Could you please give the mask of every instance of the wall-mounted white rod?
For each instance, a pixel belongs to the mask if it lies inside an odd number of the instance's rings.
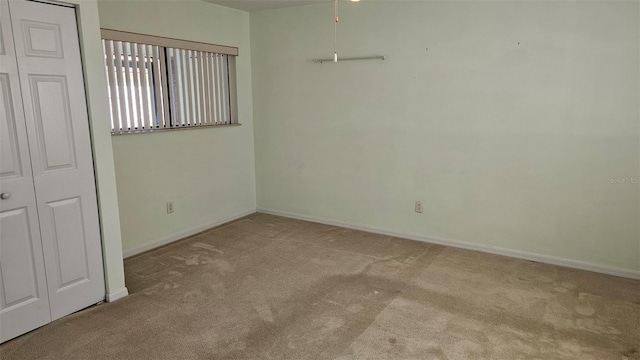
[[[360,57],[344,58],[340,58],[339,57],[338,62],[346,61],[365,60],[386,60],[387,56],[372,56],[370,57]],[[329,59],[314,59],[313,62],[318,63],[330,62],[334,62],[333,58]]]

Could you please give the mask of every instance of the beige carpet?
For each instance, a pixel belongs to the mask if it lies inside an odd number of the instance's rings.
[[[0,359],[343,359],[640,359],[640,282],[632,280],[552,266],[261,214],[257,214],[126,261],[127,285],[132,295],[114,303],[99,305],[60,320],[0,346]]]

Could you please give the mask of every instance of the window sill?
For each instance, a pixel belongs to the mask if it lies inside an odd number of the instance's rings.
[[[201,129],[218,128],[235,127],[243,125],[239,123],[235,123],[233,124],[212,125],[190,126],[178,127],[174,128],[154,129],[135,130],[121,131],[112,131],[111,134],[115,136],[118,135],[139,134],[163,132],[179,130],[192,130]]]

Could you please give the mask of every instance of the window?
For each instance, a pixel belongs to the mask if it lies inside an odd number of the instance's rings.
[[[118,134],[238,124],[235,79],[235,59],[237,55],[237,48],[172,39],[102,29],[102,34],[109,95],[112,134]]]

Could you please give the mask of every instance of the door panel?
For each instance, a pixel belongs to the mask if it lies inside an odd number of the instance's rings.
[[[17,131],[16,118],[13,113],[13,103],[11,95],[10,81],[8,73],[0,73],[0,116],[3,116],[0,120],[0,155],[1,159],[0,166],[0,178],[3,179],[22,177],[20,149],[18,145],[19,141]]]
[[[35,127],[38,134],[39,149],[43,173],[64,169],[76,169],[75,146],[73,135],[73,130],[66,78],[65,76],[48,76],[36,75],[29,77],[30,89],[32,93]]]
[[[0,214],[0,314],[0,341],[5,341],[45,324],[51,321],[40,239],[38,232],[36,214],[29,211],[35,209],[35,203],[28,206],[15,208],[3,204]]]
[[[89,280],[89,275],[86,250],[85,244],[86,240],[82,225],[83,221],[81,199],[77,197],[54,202],[48,204],[50,222],[53,226],[51,236],[53,240],[54,249],[56,256],[58,282],[56,292],[60,291],[79,282],[84,282]]]
[[[3,309],[8,309],[31,301],[40,298],[37,283],[37,276],[35,264],[35,255],[32,244],[32,238],[29,224],[30,220],[27,208],[19,208],[0,212],[0,225],[3,237],[2,242],[2,254],[0,254],[0,260],[2,264],[0,271],[0,276],[2,276],[3,291],[3,295],[0,301]],[[24,276],[9,276],[13,274],[21,274]]]
[[[0,200],[0,341],[3,342],[51,321],[40,231],[29,152],[29,148],[21,98],[19,81],[13,43],[7,1],[0,1],[0,41],[2,45],[0,54],[0,149],[3,153],[0,157],[0,192],[11,194],[9,199]]]
[[[29,1],[11,0],[9,3],[19,70],[27,129],[40,223],[52,319],[56,319],[103,300],[105,295],[102,256],[92,155],[80,53],[74,8],[43,4]]]
[[[60,27],[58,24],[54,24],[42,22],[23,20],[22,22],[22,29],[26,56],[43,57],[63,58],[63,50]]]

